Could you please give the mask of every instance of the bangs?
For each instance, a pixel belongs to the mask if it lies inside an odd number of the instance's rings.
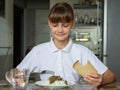
[[[58,22],[65,23],[70,23],[72,20],[70,15],[66,13],[62,14],[63,13],[55,13],[53,14],[52,14],[50,18],[49,17],[50,22],[55,23],[60,23]]]
[[[50,12],[49,18],[50,22],[55,23],[60,23],[58,22],[65,23],[69,23],[73,21],[73,15],[70,10],[64,7],[59,7],[55,8],[52,12]]]

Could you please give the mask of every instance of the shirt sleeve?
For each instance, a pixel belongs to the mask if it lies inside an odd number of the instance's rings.
[[[103,74],[108,68],[104,63],[95,56],[95,54],[88,49],[87,50],[87,51],[84,57],[85,60],[83,61],[87,61],[83,63],[85,63],[89,60],[93,66],[97,71],[99,74]]]

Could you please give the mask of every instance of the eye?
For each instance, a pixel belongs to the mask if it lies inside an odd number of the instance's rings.
[[[64,27],[69,27],[70,24],[68,23],[63,24]]]
[[[52,23],[53,28],[54,27],[57,27],[59,25],[55,23]]]

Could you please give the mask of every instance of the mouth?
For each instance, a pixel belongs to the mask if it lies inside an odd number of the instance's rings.
[[[64,33],[58,33],[55,35],[60,36],[64,36],[66,34]]]

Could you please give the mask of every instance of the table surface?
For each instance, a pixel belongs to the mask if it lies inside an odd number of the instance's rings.
[[[90,89],[89,86],[88,86],[84,84],[85,85],[81,84],[75,84],[75,85],[68,87],[67,87],[60,89],[61,88],[57,89],[52,89],[53,90],[92,90],[94,89]],[[52,90],[50,89],[48,89],[48,88],[37,85],[34,83],[29,83],[27,86],[27,90]],[[0,90],[13,90],[13,88],[7,81],[3,80],[1,81],[0,82]],[[110,83],[112,84],[105,85],[101,87],[98,89],[96,90],[116,90],[115,85],[117,84],[113,83]]]

